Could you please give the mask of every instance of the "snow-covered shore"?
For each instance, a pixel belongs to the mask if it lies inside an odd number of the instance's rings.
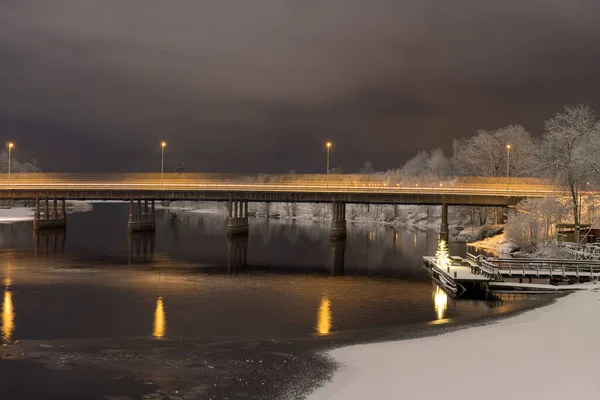
[[[33,221],[35,212],[35,209],[31,207],[12,207],[10,208],[0,208],[0,223],[10,223],[26,221]],[[94,208],[90,203],[84,202],[69,202],[67,205],[67,212],[85,212],[90,211]]]
[[[507,255],[516,249],[516,245],[515,245],[507,239],[504,233],[497,235],[493,236],[476,241],[472,243],[468,243],[467,246],[472,247],[477,249],[481,249],[490,250],[499,254],[500,255]]]
[[[15,207],[11,208],[4,208],[0,209],[0,223],[10,223],[24,221],[28,221],[33,220],[35,209],[28,207]]]
[[[367,223],[423,229],[439,229],[441,221],[440,212],[440,207],[435,207],[404,205],[395,206],[391,205],[364,205],[348,204],[347,209],[347,221],[353,223]],[[249,203],[249,216],[260,218],[270,218],[290,220],[317,221],[329,221],[331,217],[331,207],[327,204],[293,203]],[[218,214],[227,215],[226,203],[220,202],[173,202],[167,208],[174,212],[185,212],[201,214]]]
[[[352,346],[333,350],[328,354],[342,365],[331,381],[309,396],[309,400],[398,399],[531,399],[562,400],[566,399],[595,400],[600,397],[600,382],[597,378],[598,357],[600,353],[600,305],[598,292],[589,290],[575,293],[559,299],[553,304],[489,325],[457,331],[439,336],[403,341]]]

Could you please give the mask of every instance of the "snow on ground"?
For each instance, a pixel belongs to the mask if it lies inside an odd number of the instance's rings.
[[[14,207],[10,208],[0,208],[0,223],[9,223],[23,221],[28,221],[33,220],[35,210],[29,207]]]
[[[403,341],[353,346],[334,350],[329,354],[343,365],[332,381],[309,396],[309,400],[400,399],[488,399],[596,400],[600,398],[600,381],[597,376],[597,367],[600,354],[600,304],[599,293],[594,291],[581,291],[559,299],[553,304],[490,325],[457,331],[440,336]]]
[[[494,251],[500,255],[504,255],[509,254],[516,249],[516,246],[512,243],[506,238],[505,234],[501,234],[485,238],[466,245],[471,247],[485,249]]]

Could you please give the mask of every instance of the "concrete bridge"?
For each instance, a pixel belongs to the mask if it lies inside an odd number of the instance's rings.
[[[392,176],[382,175],[264,175],[254,176],[214,174],[109,174],[96,175],[74,174],[16,174],[0,176],[0,199],[23,200],[34,200],[36,209],[34,225],[35,229],[66,227],[65,200],[116,200],[129,202],[128,230],[133,231],[155,230],[155,201],[224,201],[228,203],[229,212],[228,235],[248,234],[248,202],[303,202],[332,204],[332,238],[343,238],[346,234],[346,204],[391,204],[438,205],[442,206],[441,238],[448,238],[448,223],[447,218],[449,206],[479,206],[502,207],[514,206],[525,197],[539,197],[554,193],[560,193],[552,183],[534,179],[514,178],[462,178],[446,181],[424,183],[400,181]],[[58,210],[59,201],[62,209]]]

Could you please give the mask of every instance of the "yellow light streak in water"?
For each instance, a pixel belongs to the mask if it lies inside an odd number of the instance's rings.
[[[332,322],[330,303],[329,299],[327,297],[323,297],[321,301],[318,313],[318,318],[317,325],[316,329],[318,334],[322,336],[329,334],[331,330]]]
[[[413,239],[413,247],[416,248],[417,244],[417,235],[415,232]]]
[[[159,297],[157,301],[156,306],[154,317],[153,336],[159,339],[165,337],[166,325],[166,317],[162,297]]]
[[[446,293],[440,287],[436,286],[436,289],[434,295],[434,304],[435,310],[437,314],[437,319],[440,320],[444,319],[444,315],[447,309],[448,297]]]
[[[12,300],[12,295],[10,291],[6,290],[4,293],[4,297],[2,315],[2,338],[5,343],[10,342],[14,329],[14,312]]]

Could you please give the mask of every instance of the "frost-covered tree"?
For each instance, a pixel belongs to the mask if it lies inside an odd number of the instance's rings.
[[[494,131],[480,130],[472,137],[460,139],[456,147],[456,162],[455,166],[457,174],[468,176],[491,177],[505,176],[508,162],[510,176],[530,176],[534,173],[536,162],[535,144],[531,134],[519,125],[511,125]],[[511,147],[509,157],[507,147],[509,143]]]
[[[360,172],[361,174],[370,175],[374,174],[375,172],[374,168],[371,162],[370,161],[366,161]]]
[[[598,155],[590,155],[589,150],[590,143],[599,141],[599,127],[595,112],[587,105],[581,104],[574,106],[566,106],[562,112],[558,112],[555,116],[545,122],[545,133],[540,144],[539,153],[541,171],[553,178],[558,185],[569,191],[571,199],[573,221],[576,231],[576,238],[579,239],[579,200],[580,190],[585,187],[592,177],[593,170],[590,166]]]
[[[37,160],[33,160],[30,162],[21,163],[15,158],[14,153],[11,156],[11,172],[16,173],[30,173],[41,172],[41,169],[38,165]],[[0,173],[8,173],[8,153],[5,149],[0,152]]]
[[[564,221],[568,217],[569,209],[567,199],[549,196],[548,197],[536,199],[525,199],[517,205],[515,213],[509,215],[505,231],[508,238],[514,243],[520,247],[526,249],[533,249],[542,242],[547,240],[556,238],[556,225]]]
[[[421,151],[406,162],[400,171],[400,174],[403,179],[409,181],[420,181],[424,182],[431,181],[438,181],[451,175],[451,162],[444,155],[441,149],[437,148],[429,152],[425,151]]]

